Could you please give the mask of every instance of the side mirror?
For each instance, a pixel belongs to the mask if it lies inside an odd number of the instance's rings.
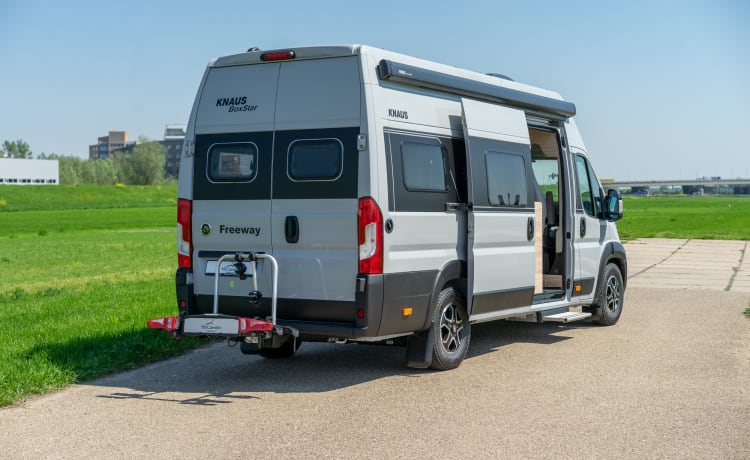
[[[609,189],[605,198],[604,209],[604,217],[609,221],[616,221],[622,218],[624,209],[621,194],[617,189]]]

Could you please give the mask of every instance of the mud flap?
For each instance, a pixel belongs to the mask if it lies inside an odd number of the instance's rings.
[[[430,327],[427,331],[423,331],[419,333],[411,335],[408,340],[407,349],[407,366],[411,368],[423,369],[431,367],[432,362],[434,338],[435,332],[434,327]]]

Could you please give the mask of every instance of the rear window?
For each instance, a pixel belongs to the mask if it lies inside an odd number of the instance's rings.
[[[214,182],[250,182],[255,178],[257,171],[257,164],[258,150],[256,145],[252,143],[223,143],[213,145],[209,148],[208,155],[207,173],[210,180]]]
[[[300,140],[294,141],[290,144],[288,152],[287,172],[290,179],[297,181],[326,180],[335,181],[341,174],[343,167],[343,144],[337,139],[316,139],[312,140]]]

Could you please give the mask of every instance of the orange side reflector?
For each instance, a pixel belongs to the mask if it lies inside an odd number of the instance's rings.
[[[402,315],[405,317],[411,316],[413,313],[413,308],[411,307],[406,307],[402,308]]]
[[[578,284],[576,284],[574,288],[576,293],[580,293],[582,289],[582,285]]]

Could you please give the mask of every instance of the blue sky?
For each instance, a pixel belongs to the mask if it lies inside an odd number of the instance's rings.
[[[750,177],[750,2],[742,0],[593,2],[413,1],[222,1],[130,1],[126,2],[4,0],[0,1],[0,140],[25,139],[36,155],[40,152],[87,156],[88,146],[110,130],[127,130],[131,137],[161,138],[167,123],[186,123],[204,67],[212,57],[241,52],[252,46],[269,49],[300,45],[364,43],[477,71],[502,73],[523,82],[554,90],[577,105],[576,119],[600,177],[620,179],[694,178],[698,176]]]

